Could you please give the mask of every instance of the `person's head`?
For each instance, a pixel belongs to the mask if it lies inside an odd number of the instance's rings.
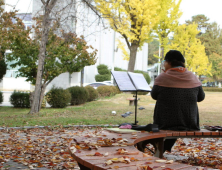
[[[174,50],[170,50],[170,52],[169,50],[165,56],[164,61],[165,59],[164,65],[166,71],[167,69],[180,66],[185,68],[185,60],[183,56],[180,51]]]

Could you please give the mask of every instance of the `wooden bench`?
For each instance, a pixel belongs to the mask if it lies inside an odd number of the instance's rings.
[[[98,130],[89,133],[89,131],[83,132],[69,143],[69,151],[71,155],[78,163],[81,170],[103,170],[107,169],[130,170],[143,170],[143,168],[148,166],[152,169],[153,167],[155,170],[166,169],[177,169],[188,170],[197,169],[197,167],[185,164],[174,162],[170,162],[170,164],[167,164],[166,160],[160,161],[163,156],[163,143],[164,139],[173,138],[222,138],[222,131],[218,132],[210,131],[204,129],[199,131],[178,131],[162,130],[156,133],[142,132],[129,133],[125,134],[120,134],[103,130],[98,132]],[[139,151],[135,146],[141,142],[150,139],[156,139],[156,143],[157,149],[155,156],[150,156]],[[125,158],[131,161],[127,163],[119,162],[115,162],[116,159],[119,160],[125,159],[124,156],[130,158]],[[108,143],[112,145],[110,147],[104,145],[104,141],[108,142],[105,140],[115,141],[115,143]],[[116,150],[122,150],[128,151],[121,154]],[[112,163],[113,159],[115,163],[109,164],[110,160]]]
[[[137,99],[133,98],[127,98],[128,101],[129,99],[129,106],[134,106],[135,104],[135,100]],[[137,101],[140,100],[138,97]]]

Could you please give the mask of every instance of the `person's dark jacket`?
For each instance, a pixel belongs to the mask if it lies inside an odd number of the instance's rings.
[[[151,92],[151,95],[153,99],[157,100],[154,112],[154,124],[158,124],[159,128],[159,129],[168,130],[198,130],[200,129],[199,124],[199,115],[197,103],[205,99],[205,94],[201,86],[196,87],[192,88],[176,88],[166,87],[155,85],[154,85]]]

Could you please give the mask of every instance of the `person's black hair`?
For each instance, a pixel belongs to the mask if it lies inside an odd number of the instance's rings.
[[[176,67],[181,66],[185,68],[185,59],[181,53],[180,51],[174,50],[170,50],[170,52],[169,50],[165,56],[164,60],[168,62],[170,62],[170,63],[172,67]]]

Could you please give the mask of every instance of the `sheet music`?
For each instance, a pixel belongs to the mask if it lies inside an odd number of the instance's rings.
[[[128,72],[128,74],[132,81],[134,85],[138,92],[139,91],[149,91],[150,93],[151,89],[142,73],[136,73]]]
[[[111,72],[121,92],[122,91],[136,91],[136,89],[132,82],[131,81],[131,80],[127,72],[119,71],[113,71]]]

